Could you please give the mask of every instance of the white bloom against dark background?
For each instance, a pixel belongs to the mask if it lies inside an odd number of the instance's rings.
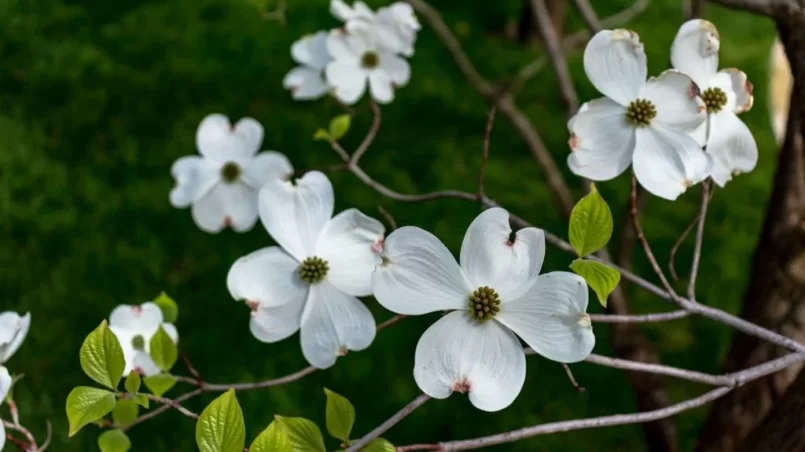
[[[456,391],[467,392],[473,405],[485,411],[502,410],[513,402],[523,386],[526,371],[525,354],[517,336],[538,353],[552,360],[569,363],[583,360],[592,352],[595,339],[587,312],[588,287],[580,276],[565,271],[539,275],[545,255],[544,232],[534,227],[518,230],[512,243],[508,212],[499,208],[492,208],[480,214],[471,224],[462,243],[459,266],[448,250],[435,236],[417,227],[403,227],[391,233],[384,243],[383,262],[373,273],[372,288],[379,303],[391,311],[408,315],[416,315],[445,310],[454,311],[437,320],[421,337],[416,348],[414,377],[421,390],[432,397],[443,399]]]
[[[706,149],[713,159],[713,167],[710,175],[715,182],[722,187],[735,175],[753,170],[758,160],[758,150],[754,137],[749,129],[737,115],[751,109],[753,103],[752,86],[744,73],[734,68],[718,71],[720,39],[718,31],[710,21],[695,19],[685,23],[680,27],[671,49],[672,64],[676,69],[689,75],[699,87],[709,115],[709,126],[705,123],[693,134],[701,143],[706,145]],[[709,128],[709,139],[705,144],[708,126]]]
[[[306,36],[294,43],[291,48],[292,57],[300,66],[290,71],[283,80],[283,85],[286,89],[290,89],[294,99],[301,100],[317,99],[328,92],[329,88],[324,78],[324,70],[326,66],[332,59],[328,53],[326,44],[328,32],[320,31],[315,34]]]
[[[177,184],[170,194],[170,203],[177,208],[191,207],[192,217],[199,228],[207,232],[217,233],[227,226],[238,232],[249,231],[258,219],[257,192],[266,182],[291,175],[294,170],[287,158],[278,152],[268,151],[257,153],[261,145],[264,131],[262,126],[255,119],[245,118],[232,125],[226,116],[219,114],[211,114],[203,119],[198,128],[196,136],[197,147],[201,156],[186,156],[179,159],[172,165],[171,172]]]
[[[362,33],[370,35],[378,44],[383,49],[409,57],[414,54],[414,45],[417,33],[422,28],[410,4],[402,2],[396,2],[389,6],[381,8],[375,14],[364,2],[356,1],[351,8],[341,0],[332,0],[330,10],[335,17],[345,22],[345,29],[351,33]]]
[[[567,162],[575,174],[597,181],[610,180],[624,172],[631,164],[638,182],[650,193],[673,201],[689,187],[706,179],[713,162],[690,135],[706,120],[704,104],[695,83],[688,76],[676,71],[666,71],[658,77],[647,80],[646,54],[637,34],[629,30],[601,30],[588,42],[584,55],[585,70],[591,82],[606,97],[587,102],[569,122],[571,152]]]
[[[372,313],[357,297],[371,295],[371,273],[380,260],[384,231],[383,224],[354,209],[348,209],[333,217],[334,201],[333,188],[328,178],[321,172],[313,171],[292,183],[278,180],[268,183],[260,192],[260,219],[269,233],[279,245],[261,249],[239,259],[232,265],[227,278],[227,285],[233,298],[247,301],[252,310],[250,330],[257,339],[271,343],[287,338],[299,330],[304,357],[315,367],[326,368],[334,364],[338,356],[367,348],[374,340],[376,328]]]
[[[140,305],[120,305],[113,310],[109,318],[109,328],[116,336],[122,348],[125,361],[124,375],[128,375],[131,371],[135,370],[142,375],[149,376],[160,374],[160,369],[154,362],[150,355],[150,341],[161,326],[174,343],[178,343],[178,332],[173,324],[164,322],[162,310],[153,302],[147,302]]]
[[[12,387],[13,380],[7,368],[1,364],[3,364],[12,357],[19,348],[26,337],[30,327],[30,313],[20,316],[15,312],[7,311],[0,314],[0,404],[1,406]],[[0,422],[0,450],[3,449],[5,442],[5,431],[2,422]]]

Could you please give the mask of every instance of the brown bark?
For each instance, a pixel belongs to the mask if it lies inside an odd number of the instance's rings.
[[[534,16],[532,6],[530,0],[522,0],[521,13],[518,30],[518,41],[521,43],[527,43],[532,37],[539,36],[537,26],[534,20]],[[564,35],[564,29],[565,19],[568,8],[567,4],[569,0],[546,0],[546,5],[550,14],[552,24],[556,32],[557,37],[561,40]]]
[[[772,197],[768,207],[762,235],[754,256],[753,269],[742,312],[742,317],[761,326],[777,331],[800,342],[805,342],[805,151],[803,151],[802,110],[805,105],[805,11],[789,11],[777,16],[778,28],[790,62],[795,82],[791,100],[787,135],[779,156]],[[749,434],[768,414],[800,370],[802,366],[791,366],[786,370],[738,388],[715,403],[703,431],[698,448],[702,452],[726,452],[740,450]],[[743,369],[783,355],[785,351],[753,337],[736,332],[725,366],[727,372]],[[782,451],[772,447],[761,447],[757,441],[773,440],[756,436],[789,425],[787,415],[798,417],[800,430],[805,423],[805,410],[790,414],[783,404],[779,409],[784,412],[769,419],[761,431],[752,437],[759,448],[750,449]],[[779,445],[787,444],[782,437],[775,437]],[[772,153],[760,151],[761,158]],[[792,400],[790,406],[796,407],[797,400]]]

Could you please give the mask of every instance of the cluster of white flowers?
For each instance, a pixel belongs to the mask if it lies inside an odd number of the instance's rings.
[[[647,80],[646,56],[638,35],[629,29],[605,30],[596,34],[587,45],[584,55],[584,67],[590,81],[606,97],[587,102],[569,122],[571,153],[567,161],[573,173],[597,181],[610,180],[624,172],[631,164],[637,180],[649,193],[673,201],[691,186],[711,177],[721,187],[734,175],[750,171],[755,167],[758,157],[757,145],[750,131],[737,115],[750,109],[752,105],[752,87],[744,73],[736,69],[717,71],[720,37],[714,25],[706,20],[694,19],[682,25],[673,43],[671,57],[674,68]]]
[[[152,376],[160,373],[160,369],[154,362],[150,355],[150,341],[161,326],[167,335],[176,343],[178,342],[178,332],[173,324],[164,322],[162,310],[155,303],[147,302],[140,305],[119,305],[111,313],[109,319],[109,328],[116,336],[123,351],[125,361],[124,376],[134,371],[146,376]]]
[[[4,365],[19,348],[29,332],[31,318],[29,312],[22,316],[14,312],[7,311],[0,314],[0,406],[4,402],[10,391],[13,383],[13,380],[8,370]],[[0,451],[4,446],[6,438],[3,424],[0,421]]]
[[[331,92],[338,100],[346,104],[353,104],[361,98],[368,87],[373,99],[380,103],[388,103],[393,100],[395,88],[406,85],[410,77],[410,66],[403,57],[411,57],[415,51],[413,47],[420,25],[409,4],[401,1],[373,12],[364,2],[358,1],[351,7],[341,0],[331,0],[330,11],[338,19],[344,22],[344,27],[328,31],[321,31],[304,37],[291,46],[291,55],[300,66],[290,71],[282,82],[296,100],[316,99]]]

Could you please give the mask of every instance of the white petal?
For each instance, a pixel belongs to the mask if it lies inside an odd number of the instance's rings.
[[[383,53],[380,58],[380,68],[387,73],[396,87],[404,86],[410,79],[410,66],[406,60],[392,53]]]
[[[577,115],[572,118],[568,125],[571,135],[569,143],[572,152],[568,155],[568,166],[576,174],[595,181],[610,180],[623,173],[631,163],[635,145],[635,129],[625,121],[626,109],[609,98],[600,98],[584,104]]]
[[[461,267],[465,272],[473,288],[487,286],[496,290],[502,300],[512,300],[521,296],[530,286],[539,273],[545,256],[545,240],[543,231],[532,227],[519,230],[515,235],[514,242],[510,241],[511,230],[508,212],[501,208],[490,208],[477,216],[468,229],[463,240],[460,256]]]
[[[521,391],[525,378],[526,369],[525,356],[520,342],[510,330],[495,321],[478,322],[465,311],[456,311],[443,317],[426,330],[418,342],[415,357],[414,377],[420,389],[431,397],[441,399],[446,398],[455,391],[468,392],[471,403],[483,411],[498,411],[510,405]]]
[[[29,312],[20,317],[16,312],[5,312],[0,315],[0,363],[8,361],[17,351],[27,336],[30,328],[31,317]]]
[[[287,157],[281,153],[274,151],[265,151],[256,155],[252,161],[243,168],[243,181],[256,189],[260,188],[268,182],[272,180],[282,179],[290,176],[293,172],[293,168]]]
[[[298,67],[293,69],[287,74],[283,80],[283,85],[286,89],[290,89],[294,99],[299,100],[311,100],[319,98],[324,95],[329,91],[329,87],[324,79],[323,69],[314,69],[306,67]]]
[[[231,226],[235,232],[245,232],[251,230],[256,223],[258,217],[257,200],[257,190],[242,182],[227,183],[222,181],[218,183],[203,197],[193,204],[191,211],[192,217],[199,228],[206,232],[217,233],[227,226]]]
[[[109,328],[111,332],[115,335],[122,349],[124,357],[125,365],[123,375],[128,375],[134,368],[134,360],[137,350],[134,349],[133,341],[136,336],[142,336],[145,341],[146,336],[135,331],[117,327],[110,325]],[[155,328],[151,334],[152,336],[156,329]]]
[[[375,321],[369,309],[358,299],[342,292],[326,281],[311,285],[310,294],[302,315],[301,332],[300,332],[303,354],[310,364],[321,369],[331,367],[339,356],[343,356],[348,350],[359,351],[368,347],[374,339],[376,332]]]
[[[699,19],[695,19],[684,23],[679,30],[671,47],[671,60],[674,68],[690,76],[701,89],[705,89],[708,85],[710,80],[716,73],[718,67],[720,42],[719,33],[715,26],[710,21]]]
[[[198,156],[184,156],[175,161],[171,168],[171,173],[176,182],[176,186],[170,191],[169,200],[172,206],[179,208],[184,208],[189,206],[209,192],[209,191],[220,179],[219,167],[213,163]]]
[[[711,85],[722,89],[727,95],[727,104],[723,109],[733,111],[737,114],[745,112],[751,109],[753,105],[753,86],[748,80],[746,74],[739,70],[734,68],[720,70],[712,80]]]
[[[5,428],[2,422],[0,422],[0,451],[2,451],[5,445],[6,439]]]
[[[348,20],[353,14],[352,8],[347,5],[343,0],[331,0],[330,7],[330,11],[333,16],[338,19],[344,21]]]
[[[327,39],[328,33],[325,31],[320,31],[315,34],[306,36],[293,43],[291,49],[292,56],[296,62],[314,69],[322,70],[331,59],[327,49]]]
[[[372,276],[372,290],[377,301],[387,309],[400,314],[415,315],[450,309],[466,309],[471,294],[473,290],[465,275],[448,249],[432,234],[417,227],[405,226],[392,232],[385,240],[382,255],[383,263],[376,268]]]
[[[621,29],[615,30],[603,30],[597,33],[587,44],[584,55],[584,65],[588,78],[598,91],[623,106],[628,106],[629,103],[637,98],[646,81],[647,73],[646,56],[638,35],[633,31]]]
[[[306,299],[304,298],[278,306],[258,305],[251,315],[250,324],[250,329],[255,338],[263,342],[271,343],[280,341],[292,335],[299,330],[301,323],[301,318]]]
[[[734,175],[752,171],[758,162],[758,148],[752,133],[743,121],[731,111],[723,111],[712,116],[711,133],[710,140],[707,147],[707,152],[713,157],[714,165],[711,176],[716,183],[723,187]]]
[[[238,259],[229,270],[227,277],[227,286],[233,299],[238,300],[245,300],[258,303],[263,306],[278,306],[290,303],[295,304],[303,304],[307,296],[308,285],[299,279],[298,272],[299,262],[278,247],[266,247]]]
[[[219,114],[211,114],[204,118],[198,127],[196,136],[197,146],[201,154],[217,162],[222,163],[229,161],[240,163],[256,153],[261,145],[264,131],[262,125],[252,118],[242,118],[233,127],[226,116]]]
[[[390,103],[394,97],[394,88],[390,76],[385,72],[381,70],[375,70],[370,73],[369,78],[371,92],[372,96],[378,103],[385,104]]]
[[[172,340],[174,343],[178,343],[179,337],[178,332],[174,324],[170,323],[162,323],[161,327],[165,332]]]
[[[649,79],[641,96],[653,103],[657,111],[657,115],[654,120],[669,128],[691,133],[706,120],[706,108],[703,101],[699,96],[699,90],[696,84],[686,75],[676,71],[669,70],[664,72],[658,77]]]
[[[365,215],[356,209],[348,209],[332,218],[325,227],[317,244],[315,254],[328,262],[329,266],[327,280],[341,291],[354,296],[367,296],[372,294],[371,285],[372,273],[377,265],[381,263],[380,253],[382,246],[385,229],[382,223]]]
[[[125,375],[131,372],[131,370],[135,370],[142,375],[147,376],[145,377],[156,375],[162,372],[161,370],[156,364],[147,352],[138,350],[133,353],[133,360],[132,369],[128,371]]]
[[[683,133],[663,129],[658,125],[638,129],[636,137],[636,147],[633,163],[633,168],[638,182],[647,190],[656,196],[670,200],[674,200],[689,187],[703,180],[707,177],[712,166],[712,161],[693,138]]]
[[[326,43],[326,47],[329,54],[334,60],[353,60],[358,61],[362,53],[357,52],[352,46],[355,41],[349,39],[349,34],[342,30],[337,29],[331,31],[328,35]]]
[[[348,105],[353,104],[359,100],[365,92],[367,84],[367,76],[364,70],[360,66],[360,62],[356,59],[345,59],[343,60],[337,60],[327,65],[326,71],[326,75],[329,85],[333,87],[333,93],[340,101]]]
[[[595,337],[586,310],[588,303],[588,289],[584,279],[577,275],[567,272],[554,272],[538,276],[535,283],[523,297],[513,302],[503,302],[496,318],[522,338],[536,352],[554,361],[569,363],[581,361],[590,354],[595,344]]]
[[[150,338],[157,330],[163,321],[163,317],[161,309],[155,304],[151,302],[147,302],[140,305],[120,305],[115,308],[109,316],[109,327],[125,330],[133,335],[140,335]]]
[[[3,403],[11,388],[13,381],[7,368],[0,365],[0,404]],[[2,443],[0,443],[0,450],[2,450]],[[0,422],[0,427],[2,427],[2,422]],[[3,439],[5,439],[5,435],[3,433]]]
[[[316,245],[320,234],[331,217],[333,212],[334,199],[333,188],[327,176],[317,171],[310,171],[294,182],[276,180],[268,182],[260,191],[259,200],[259,210],[262,223],[272,237],[292,256],[300,262],[314,255]]]

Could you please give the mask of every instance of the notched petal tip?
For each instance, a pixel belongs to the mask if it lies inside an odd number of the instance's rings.
[[[451,388],[452,392],[465,393],[469,393],[472,388],[471,383],[465,378],[455,382]]]
[[[584,313],[579,317],[578,324],[581,326],[585,328],[591,328],[592,326],[592,322],[590,317],[588,313]]]
[[[336,353],[338,357],[342,357],[347,355],[349,353],[349,349],[346,346],[342,345],[341,345]]]
[[[569,138],[568,141],[569,148],[573,151],[577,150],[580,146],[580,139],[575,133],[571,133]]]
[[[612,40],[618,40],[629,41],[632,45],[632,49],[636,54],[640,54],[644,53],[644,46],[640,39],[639,35],[635,31],[628,29],[615,29],[612,33]]]

